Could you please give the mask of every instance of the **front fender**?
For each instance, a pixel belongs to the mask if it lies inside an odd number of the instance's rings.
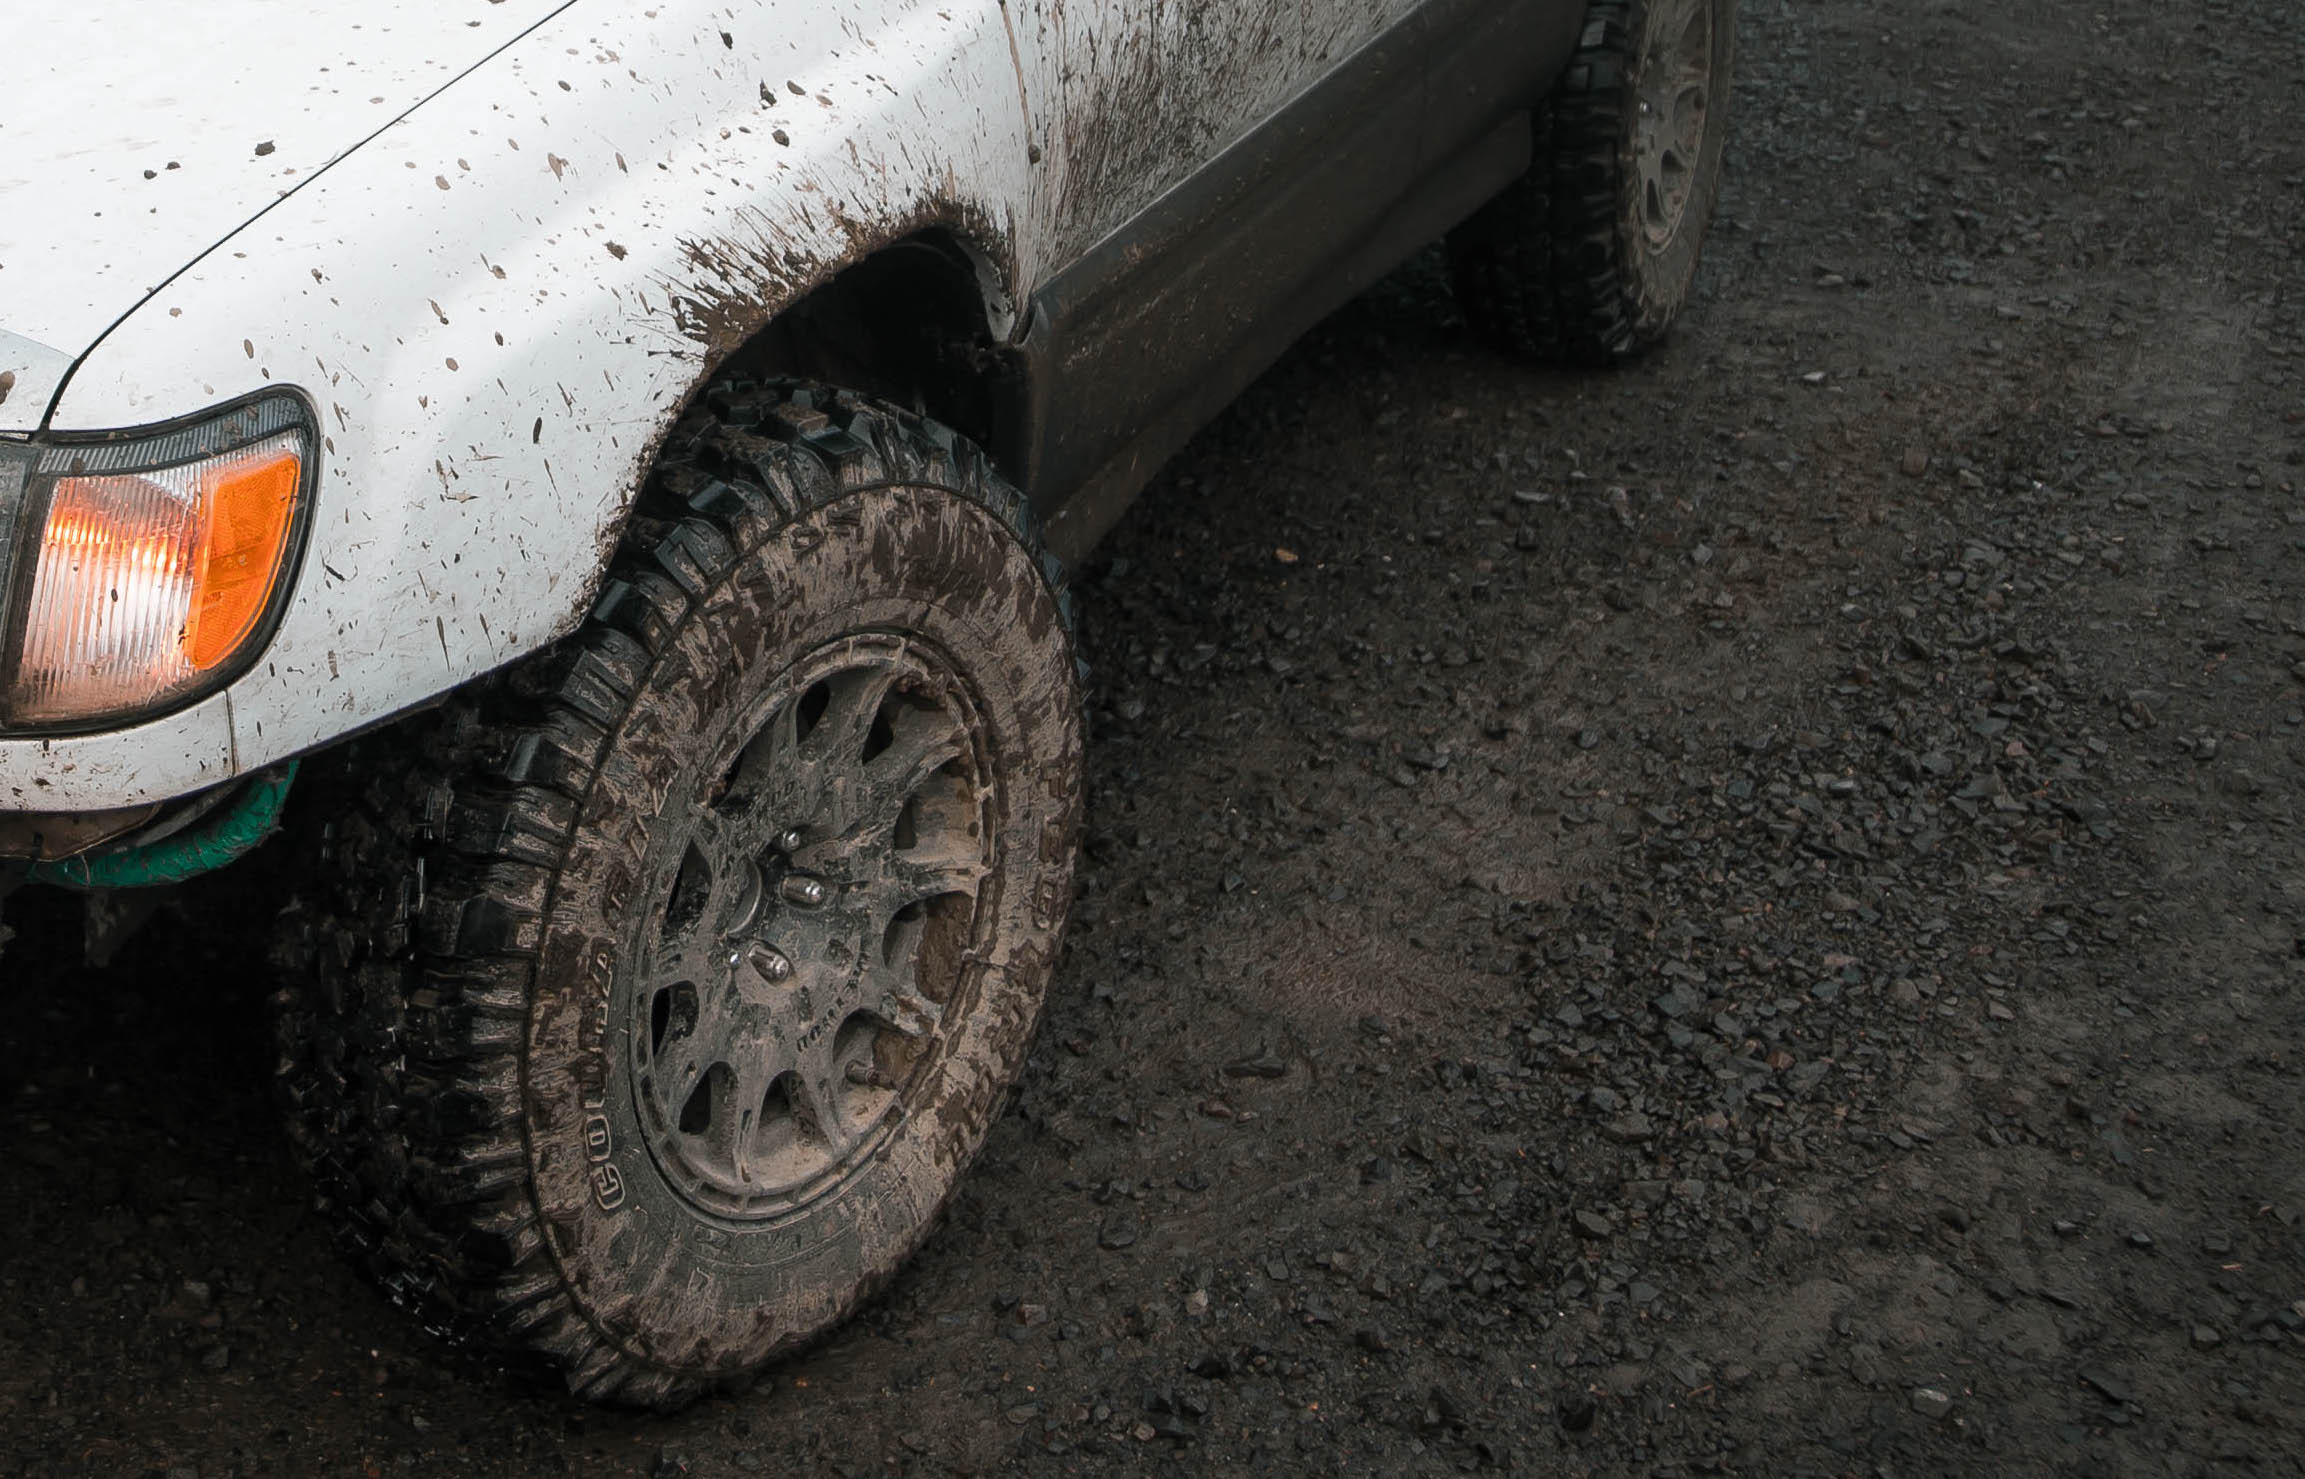
[[[1029,247],[1014,238],[1031,172],[1014,63],[993,1],[843,3],[837,24],[808,0],[766,0],[736,12],[678,0],[657,5],[574,6],[291,194],[163,287],[101,341],[68,378],[51,424],[65,430],[134,427],[284,382],[304,388],[319,408],[325,437],[311,544],[279,635],[249,675],[195,707],[119,733],[0,742],[0,808],[92,811],[169,798],[315,748],[542,647],[580,621],[660,438],[710,368],[788,303],[878,246],[933,223],[965,235],[1018,302],[1030,286]]]

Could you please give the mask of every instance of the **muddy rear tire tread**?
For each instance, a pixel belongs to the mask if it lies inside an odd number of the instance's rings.
[[[1622,359],[1636,348],[1618,261],[1616,193],[1621,172],[1621,125],[1628,82],[1622,60],[1632,43],[1632,0],[1590,0],[1578,50],[1552,91],[1533,113],[1532,165],[1522,177],[1449,236],[1449,259],[1460,302],[1476,330],[1509,352],[1534,359],[1604,366]]]
[[[1448,235],[1447,256],[1458,302],[1474,330],[1508,354],[1543,362],[1590,367],[1617,365],[1661,339],[1671,314],[1645,321],[1637,272],[1644,264],[1624,240],[1623,203],[1628,164],[1624,131],[1634,103],[1633,59],[1639,45],[1643,0],[1589,0],[1578,47],[1555,87],[1532,111],[1532,164],[1521,177]],[[1689,208],[1700,240],[1719,183],[1717,166]],[[1729,77],[1717,78],[1719,105],[1725,110]]]
[[[550,896],[553,860],[598,785],[615,722],[716,580],[812,508],[889,483],[931,483],[973,500],[1041,552],[1031,509],[971,444],[933,422],[856,397],[799,383],[724,381],[675,429],[586,624],[556,649],[450,701],[443,709],[350,746],[303,789],[292,826],[326,829],[315,877],[281,919],[274,959],[287,983],[274,997],[279,1082],[293,1150],[315,1181],[318,1206],[355,1264],[437,1333],[464,1347],[544,1357],[587,1400],[666,1409],[750,1379],[750,1372],[693,1371],[629,1348],[588,1316],[563,1283],[530,1189],[520,1101],[529,981]],[[1069,634],[1073,619],[1060,565],[1042,552],[1041,568]],[[895,1263],[869,1273],[844,1315],[894,1277]]]

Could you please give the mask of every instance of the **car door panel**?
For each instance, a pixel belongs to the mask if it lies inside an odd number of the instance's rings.
[[[1034,395],[1021,435],[1028,447],[1027,485],[1068,489],[1160,411],[1201,366],[1221,359],[1258,309],[1361,222],[1332,206],[1283,230],[1272,208],[1296,180],[1329,167],[1318,155],[1344,146],[1330,131],[1357,121],[1344,111],[1303,106],[1312,92],[1337,93],[1392,120],[1382,138],[1354,140],[1359,158],[1344,168],[1371,198],[1398,188],[1415,164],[1414,92],[1420,81],[1410,0],[1007,0],[1038,158],[1024,238],[1036,305],[1026,315]]]
[[[1365,289],[1447,226],[1466,217],[1527,167],[1530,143],[1526,114],[1515,114],[1444,166],[1428,173],[1318,271],[1268,295],[1257,312],[1236,314],[1230,335],[1207,335],[1174,356],[1153,325],[1135,324],[1135,343],[1146,348],[1147,374],[1129,388],[1131,406],[1146,408],[1133,420],[1065,421],[1050,403],[1060,400],[1036,376],[1033,401],[1046,430],[1033,462],[1047,473],[1035,500],[1044,506],[1048,547],[1063,560],[1076,560],[1094,546],[1163,463],[1312,326]],[[1205,299],[1227,299],[1268,286],[1249,271],[1228,276],[1225,262],[1194,275],[1193,287]],[[1024,348],[1043,362],[1054,358],[1045,336],[1051,319],[1041,318]]]
[[[1322,71],[1302,92],[1055,273],[1033,295],[1024,346],[1030,393],[1021,435],[1026,485],[1047,508],[1052,542],[1066,556],[1087,550],[1163,460],[1312,324],[1511,181],[1528,161],[1527,107],[1573,47],[1582,0],[1435,0],[1421,7],[1394,0],[1337,6],[1306,0],[1306,17],[1325,16],[1329,29],[1306,25],[1306,63]],[[1382,24],[1331,64],[1321,53],[1352,38],[1354,25]]]
[[[1526,108],[1550,87],[1575,50],[1585,15],[1585,0],[1428,0],[1422,11],[1432,44],[1426,63],[1426,107],[1422,128],[1421,163],[1436,168],[1492,129],[1506,113]]]
[[[1299,0],[1010,0],[1038,158],[1030,216],[1037,257],[1052,268],[1072,261],[1285,104],[1307,81]]]
[[[1312,321],[1301,309],[1309,284],[1335,284],[1343,258],[1368,239],[1416,179],[1419,151],[1421,29],[1413,18],[1384,32],[1044,284],[1031,301],[1025,350],[1029,386],[1026,483],[1049,508],[1051,539],[1064,554],[1085,550],[1161,460]]]

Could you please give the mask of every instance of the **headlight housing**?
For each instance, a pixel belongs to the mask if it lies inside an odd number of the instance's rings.
[[[0,451],[0,567],[14,549],[0,656],[0,733],[66,730],[147,718],[210,693],[244,671],[269,638],[293,581],[317,475],[317,439],[309,406],[299,395],[272,392],[174,427],[91,437],[55,437]]]

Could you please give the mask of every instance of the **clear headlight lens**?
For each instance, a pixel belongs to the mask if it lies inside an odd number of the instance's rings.
[[[276,396],[189,429],[135,440],[44,447],[27,504],[26,566],[21,572],[20,640],[3,707],[9,727],[47,727],[146,715],[227,681],[252,654],[282,599],[294,561],[311,463],[311,434],[300,401]]]

